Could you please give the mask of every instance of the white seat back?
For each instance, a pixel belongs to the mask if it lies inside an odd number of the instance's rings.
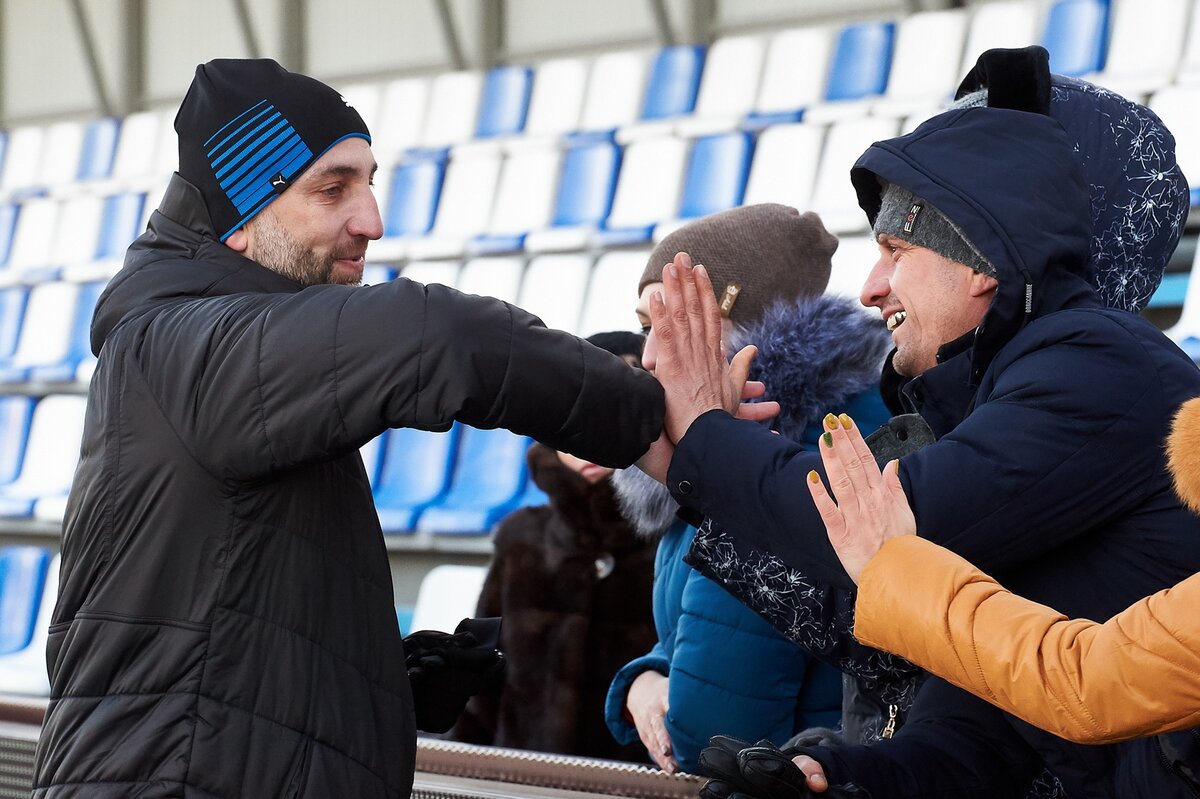
[[[433,147],[447,146],[467,141],[474,133],[484,76],[478,71],[462,71],[439,75],[433,80],[422,138],[422,145]]]
[[[770,39],[764,64],[762,81],[755,106],[757,113],[790,112],[819,102],[823,97],[834,41],[832,29],[825,27],[808,27],[781,31]]]
[[[865,230],[867,226],[866,216],[858,206],[856,193],[849,178],[851,168],[864,151],[874,142],[896,136],[898,120],[887,118],[858,118],[841,121],[831,126],[826,136],[812,202],[813,209],[819,213],[827,228],[836,234]]]
[[[451,564],[442,564],[431,569],[422,580],[414,608],[411,632],[426,630],[437,630],[452,633],[463,619],[474,617],[487,571],[486,567]]]
[[[666,136],[644,139],[631,143],[626,148],[608,221],[609,228],[645,226],[674,217],[678,210],[689,146],[689,141],[679,138]]]
[[[556,135],[576,130],[579,125],[587,85],[588,65],[585,60],[577,58],[547,60],[536,67],[525,128],[525,134],[532,136]]]
[[[16,480],[4,487],[0,493],[6,496],[29,498],[66,494],[69,490],[80,453],[87,397],[72,395],[49,395],[39,401],[34,411],[27,448],[21,471]]]
[[[591,272],[592,257],[582,254],[548,254],[533,258],[525,269],[518,305],[539,317],[548,327],[578,333],[582,307]]]
[[[650,250],[614,251],[606,253],[599,258],[593,268],[578,334],[585,337],[601,332],[624,330],[634,331],[640,329],[635,311],[637,304],[637,284],[649,258]]]
[[[1007,0],[1003,2],[989,2],[976,5],[971,17],[967,39],[959,74],[964,75],[974,66],[980,54],[991,48],[1018,48],[1038,43],[1040,39],[1038,27],[1042,14],[1041,6],[1034,0]]]
[[[588,81],[580,126],[581,130],[606,130],[619,128],[636,120],[640,111],[647,76],[649,57],[645,50],[602,54],[593,63]]]
[[[797,123],[772,126],[763,131],[759,138],[748,178],[744,201],[747,205],[768,202],[782,203],[804,211],[809,210],[826,129],[823,125]]]
[[[493,234],[520,234],[548,226],[556,196],[562,153],[555,145],[550,145],[539,147],[518,149],[508,155],[501,168],[487,232]]]
[[[512,304],[516,303],[519,293],[523,270],[522,258],[514,256],[484,257],[468,260],[464,265],[460,275],[458,289],[465,293],[493,297]]]

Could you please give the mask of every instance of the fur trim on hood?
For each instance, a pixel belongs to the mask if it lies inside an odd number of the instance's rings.
[[[1200,454],[1200,412],[1200,398],[1195,398],[1182,404],[1175,417],[1171,431],[1166,444],[1169,470],[1174,480],[1175,489],[1181,500],[1189,509],[1196,513],[1200,513]]]
[[[649,541],[658,541],[675,520],[679,506],[666,487],[635,467],[615,471],[610,479],[621,513],[640,538]]]
[[[764,381],[768,398],[778,400],[783,408],[776,427],[781,433],[797,441],[802,441],[805,428],[829,412],[842,406],[850,399],[879,383],[884,359],[891,346],[890,338],[882,321],[848,298],[824,295],[779,302],[767,308],[762,318],[752,325],[734,329],[730,338],[730,350],[734,352],[751,343],[760,350],[751,369],[751,379]]]

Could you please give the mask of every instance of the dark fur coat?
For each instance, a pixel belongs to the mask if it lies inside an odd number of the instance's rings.
[[[477,608],[480,616],[503,616],[501,647],[508,663],[502,689],[472,699],[450,736],[457,740],[532,750],[641,762],[645,755],[640,746],[622,747],[614,741],[604,722],[604,701],[610,681],[621,666],[651,648],[656,638],[651,606],[655,545],[638,539],[618,511],[608,478],[593,485],[562,465],[554,451],[537,443],[528,452],[531,479],[551,498],[551,505],[523,508],[504,519],[496,531],[494,555]]]

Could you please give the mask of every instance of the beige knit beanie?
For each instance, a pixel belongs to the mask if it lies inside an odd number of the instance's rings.
[[[742,325],[750,324],[760,319],[766,307],[777,300],[793,300],[799,296],[816,296],[824,293],[830,274],[832,256],[838,245],[837,239],[826,230],[818,216],[811,212],[802,214],[789,206],[769,203],[734,208],[705,217],[685,225],[664,238],[651,254],[638,286],[638,297],[647,284],[661,281],[663,267],[679,252],[688,252],[694,264],[704,265],[711,279],[723,315]]]

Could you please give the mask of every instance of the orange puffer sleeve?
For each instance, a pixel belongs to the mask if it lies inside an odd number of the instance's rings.
[[[863,572],[856,604],[855,636],[865,644],[895,653],[1037,726],[1079,743],[1107,743],[1200,725],[1200,574],[1137,603],[1105,623],[1068,619],[1052,609],[1013,594],[954,553],[919,537],[907,536],[887,541]]]

